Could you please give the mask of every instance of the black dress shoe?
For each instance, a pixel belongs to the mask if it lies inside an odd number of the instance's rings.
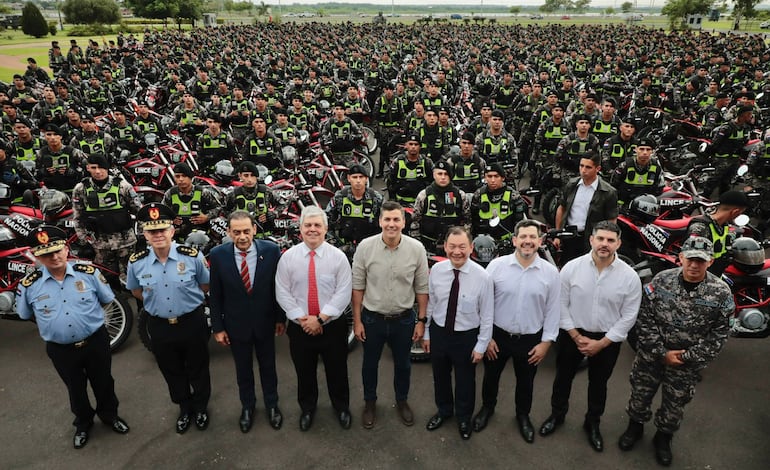
[[[338,413],[338,419],[340,426],[344,429],[350,429],[352,420],[351,414],[350,414],[349,410],[343,410]]]
[[[129,432],[130,428],[124,420],[120,417],[116,417],[111,424],[111,427],[114,432],[121,434],[125,434]]]
[[[583,426],[588,438],[588,442],[595,451],[599,452],[603,452],[603,438],[600,432],[599,423],[595,422],[590,422],[586,421]]]
[[[470,423],[466,421],[464,421],[459,423],[458,427],[459,433],[462,439],[465,440],[469,440],[471,436],[472,432]]]
[[[473,429],[475,432],[479,432],[484,429],[487,425],[489,420],[494,414],[494,408],[485,406],[482,407],[477,414],[473,419]]]
[[[195,423],[197,429],[202,431],[207,429],[209,422],[209,417],[206,411],[196,412]]]
[[[189,429],[191,421],[190,415],[187,413],[182,413],[178,418],[176,422],[176,432],[179,434],[184,434]]]
[[[429,431],[433,431],[439,428],[444,424],[445,418],[441,416],[441,415],[437,413],[429,419],[428,424],[427,422],[426,429]]]
[[[270,425],[273,429],[277,430],[282,427],[283,417],[280,409],[276,406],[268,409],[268,417]]]
[[[242,433],[248,433],[251,428],[253,424],[253,419],[255,411],[254,408],[243,408],[242,412],[239,419],[239,426]]]
[[[86,430],[79,430],[74,434],[73,441],[73,445],[75,449],[81,449],[86,446],[89,438],[89,432]]]
[[[314,418],[313,412],[303,412],[301,416],[299,424],[300,426],[300,430],[304,432],[309,430],[312,425],[313,421],[313,416]]]
[[[516,420],[518,424],[519,430],[524,440],[528,443],[534,443],[534,428],[532,424],[528,415],[517,415]]]
[[[672,435],[658,431],[653,438],[653,443],[655,450],[656,461],[662,466],[670,466],[672,463],[673,457],[671,449],[671,443]]]
[[[542,436],[546,436],[551,434],[555,431],[557,427],[564,423],[564,416],[557,417],[551,414],[541,426],[538,433]]]

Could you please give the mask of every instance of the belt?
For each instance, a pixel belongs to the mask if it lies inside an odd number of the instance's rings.
[[[495,331],[510,337],[512,339],[517,340],[523,338],[538,336],[542,336],[542,330],[532,334],[512,333],[502,328],[495,325],[493,327],[494,331]]]
[[[365,309],[368,313],[372,314],[381,319],[386,320],[396,320],[404,318],[412,314],[412,309],[408,309],[401,312],[390,314],[384,314],[377,312],[372,311]]]
[[[152,319],[159,321],[168,323],[170,325],[177,325],[182,321],[190,318],[191,314],[203,309],[203,304],[192,311],[181,315],[176,317],[161,317],[153,314],[149,314]]]
[[[102,326],[93,333],[87,337],[79,341],[72,343],[65,344],[53,342],[48,343],[61,347],[66,347],[70,348],[79,349],[87,345],[92,339],[95,335],[106,327]]]

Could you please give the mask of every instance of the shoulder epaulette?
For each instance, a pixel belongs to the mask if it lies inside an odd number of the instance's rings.
[[[21,281],[21,285],[24,287],[28,287],[31,285],[42,276],[42,272],[40,270],[36,270],[31,273],[25,276]]]
[[[77,263],[73,265],[73,269],[76,271],[88,274],[94,274],[96,270],[96,269],[93,265],[80,263]]]
[[[150,251],[149,249],[145,249],[140,251],[139,251],[132,254],[129,258],[129,262],[135,262],[149,255]]]
[[[182,245],[177,247],[177,252],[191,257],[197,257],[199,252],[200,251],[196,248],[190,246]]]

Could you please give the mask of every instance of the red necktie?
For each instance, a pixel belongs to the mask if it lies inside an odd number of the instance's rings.
[[[308,277],[308,314],[312,316],[316,316],[320,314],[320,308],[318,298],[318,293],[316,281],[316,275],[314,258],[316,254],[314,250],[309,252],[310,260],[309,258]]]
[[[457,308],[459,293],[459,280],[458,276],[460,271],[454,268],[454,279],[451,286],[449,298],[445,323],[445,327],[451,334],[454,330]]]
[[[250,277],[247,260],[247,252],[241,251],[240,252],[242,259],[240,268],[240,272],[243,284],[248,294],[250,295],[252,291]]]

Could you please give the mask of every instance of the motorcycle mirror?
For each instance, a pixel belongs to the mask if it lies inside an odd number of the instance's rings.
[[[654,115],[655,120],[656,119],[659,119],[661,115],[661,112],[660,111],[656,111]]]
[[[738,226],[742,227],[748,224],[750,220],[749,216],[745,214],[741,214],[735,218],[733,223]]]
[[[500,223],[501,220],[499,216],[496,216],[491,219],[490,219],[488,223],[490,227],[497,227]]]
[[[268,184],[272,183],[273,179],[272,175],[267,175],[263,180],[265,185],[270,185]]]
[[[764,95],[764,92],[762,92],[756,95],[756,100],[761,100]]]
[[[746,164],[742,164],[737,170],[737,172],[736,172],[738,176],[745,176],[748,171],[748,167]]]
[[[700,153],[704,153],[708,147],[708,144],[705,142],[703,142],[699,145],[698,149]]]

